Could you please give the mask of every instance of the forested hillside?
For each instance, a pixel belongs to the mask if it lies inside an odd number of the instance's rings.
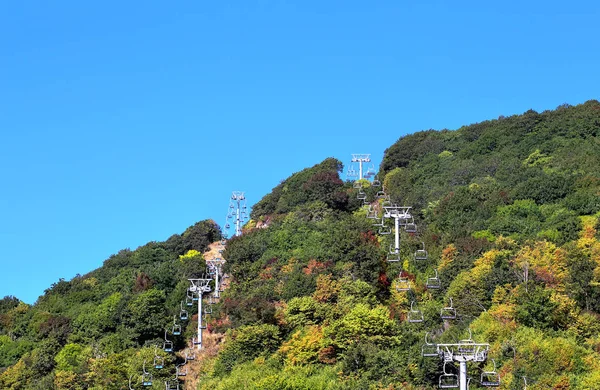
[[[453,343],[462,339],[491,344],[485,362],[469,363],[470,388],[481,388],[483,379],[499,374],[501,389],[576,389],[600,389],[600,102],[590,101],[578,106],[561,105],[556,110],[503,117],[449,131],[424,131],[402,137],[386,150],[377,178],[382,187],[363,179],[358,186],[342,180],[343,164],[333,157],[288,177],[255,205],[243,235],[228,240],[223,255],[230,283],[210,317],[207,332],[224,335],[219,351],[199,362],[198,389],[397,389],[437,388],[440,380],[457,374],[457,367],[423,355],[430,343]],[[32,307],[6,296],[0,303],[0,389],[127,389],[129,376],[141,373],[143,361],[156,355],[150,346],[159,343],[186,295],[187,278],[203,273],[206,266],[201,253],[221,236],[217,225],[205,220],[164,242],[119,252],[90,274],[54,284]],[[388,261],[393,240],[393,218],[380,226],[385,205],[411,206],[416,229],[402,228],[398,263]],[[197,325],[190,321],[174,348],[182,351]],[[146,388],[161,388],[174,371],[152,370],[158,380]],[[170,364],[179,358],[160,352]],[[131,388],[142,389],[138,381]]]

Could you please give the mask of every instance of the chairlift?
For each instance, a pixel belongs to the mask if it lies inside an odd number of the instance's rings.
[[[190,307],[193,306],[193,298],[191,297],[186,296],[185,298],[185,302],[186,306]],[[186,313],[187,315],[187,312]]]
[[[183,377],[187,375],[187,369],[183,369],[179,368],[182,367],[186,364],[184,363],[183,363],[176,366],[176,376],[179,377]]]
[[[380,187],[381,185],[381,184],[380,180],[376,179],[374,179],[372,183],[372,186],[375,187]]]
[[[186,360],[191,361],[196,359],[196,355],[194,351],[192,350],[186,350],[186,352],[185,356]]]
[[[173,342],[167,339],[167,332],[165,329],[165,334],[164,338],[165,340],[163,343],[163,349],[165,352],[172,353],[173,351]]]
[[[207,329],[207,325],[206,314],[203,314],[201,317],[201,323],[199,327],[201,328],[199,329]]]
[[[358,191],[357,198],[359,200],[365,200],[367,196],[365,192],[362,191],[362,189]]]
[[[483,371],[481,374],[480,379],[480,383],[482,386],[491,387],[496,387],[500,386],[500,377],[498,373],[496,371],[496,366],[494,358],[493,360],[492,358],[493,366],[494,367],[492,371]]]
[[[231,225],[228,223],[226,223],[225,228],[226,229],[230,229]]]
[[[387,256],[387,261],[390,262],[399,262],[400,260],[400,251],[392,246],[394,245],[392,244],[390,244],[390,249]]]
[[[160,369],[164,368],[164,357],[160,356],[158,353],[158,348],[159,347],[155,346],[155,355],[153,361],[153,365],[155,369]]]
[[[429,277],[427,278],[426,287],[429,289],[437,289],[441,288],[441,285],[440,280],[438,276],[438,272],[436,268],[434,271],[435,272],[435,276],[433,277]]]
[[[362,189],[362,182],[357,180],[358,181],[354,181],[353,186],[354,189]]]
[[[129,380],[129,384],[128,389],[131,390],[135,390],[132,386],[132,381],[133,375],[134,374],[130,375]]]
[[[423,314],[418,308],[415,301],[413,301],[415,300],[411,301],[411,307],[409,312],[408,313],[408,322],[411,323],[418,323],[423,322],[424,318]]]
[[[391,227],[383,226],[384,227],[380,227],[378,233],[382,235],[387,235],[391,234],[392,230]]]
[[[370,205],[369,204],[369,208],[368,208],[366,217],[369,219],[378,219],[378,214],[376,209]]]
[[[405,227],[405,231],[409,233],[416,233],[417,231],[417,225],[416,225],[413,220],[412,222],[406,223]]]
[[[415,261],[416,260],[427,260],[428,258],[428,254],[426,250],[425,249],[425,245],[423,241],[422,244],[422,249],[417,249],[414,254]]]
[[[205,306],[204,309],[204,313],[207,314],[212,314],[213,312],[212,305],[208,304],[210,305]]]
[[[174,314],[174,320],[172,330],[172,334],[176,336],[182,335],[181,334],[181,325],[176,322],[176,317]]]
[[[179,385],[179,381],[176,377],[175,379],[172,379],[165,381],[165,389],[168,390],[178,390],[180,389]]]
[[[403,277],[401,272],[397,280],[396,287],[397,292],[404,291],[410,291],[411,289],[411,283],[408,277]]]
[[[233,215],[232,214],[228,214],[227,217],[227,219],[232,219],[233,217]]]
[[[180,315],[179,313],[180,320],[184,321],[188,320],[189,316],[188,312],[183,308],[183,301],[181,301],[180,304]]]
[[[202,342],[197,338],[196,337],[192,337],[192,344],[195,345],[202,345]]]
[[[470,355],[475,354],[475,343],[473,339],[472,338],[472,332],[470,328],[468,328],[469,334],[469,335],[468,339],[466,339],[460,340],[458,344],[459,344],[457,349],[459,354],[461,354]]]
[[[382,217],[380,222],[376,223],[373,223],[373,226],[379,227],[383,227],[384,225],[384,217]]]
[[[187,290],[187,297],[185,297],[191,299],[192,302],[194,302],[198,301],[198,296],[192,291],[191,291],[189,287]],[[188,306],[192,306],[190,303]],[[187,298],[186,300],[187,303]]]
[[[426,332],[425,337],[425,344],[422,345],[422,356],[425,357],[439,357],[438,351],[437,349],[437,345],[432,343],[429,343],[427,339],[428,332]]]
[[[451,320],[456,319],[456,310],[453,306],[452,298],[451,297],[449,298],[450,304],[450,305],[446,307],[443,307],[440,312],[440,315],[443,320]]]
[[[446,362],[444,362],[443,369],[443,373],[439,378],[439,388],[445,389],[454,388],[458,388],[459,386],[459,380],[458,375],[454,374],[451,374],[446,371]]]
[[[376,194],[376,198],[379,199],[385,199],[386,195],[387,194],[383,191],[378,191]]]
[[[152,386],[153,382],[152,374],[146,371],[145,366],[146,361],[144,360],[143,366],[142,381],[142,386]]]

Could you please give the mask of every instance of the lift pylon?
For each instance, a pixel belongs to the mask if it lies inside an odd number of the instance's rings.
[[[205,277],[203,278],[188,279],[191,284],[190,291],[198,296],[198,315],[197,338],[195,344],[197,345],[197,349],[200,350],[202,349],[202,329],[206,327],[202,324],[203,319],[202,302],[203,301],[202,297],[204,293],[207,293],[211,291],[209,284],[212,280],[212,278]]]
[[[249,217],[246,204],[246,200],[244,192],[238,191],[233,191],[230,199],[226,222],[223,228],[223,233],[224,237],[238,236],[242,234],[242,225],[247,221]]]
[[[213,295],[216,299],[220,297],[220,292],[222,289],[221,283],[222,275],[222,269],[224,262],[224,260],[220,258],[214,258],[216,259],[206,260],[206,263],[209,269],[212,276],[214,276],[215,283],[215,287]]]
[[[384,211],[383,218],[394,218],[395,236],[393,251],[395,253],[399,253],[400,249],[400,228],[401,222],[406,220],[412,218],[410,211],[412,207],[407,206],[388,205],[390,206],[383,206]]]
[[[363,163],[366,163],[371,162],[370,155],[371,154],[352,154],[352,163],[357,162],[359,165],[358,180],[364,179],[363,178]]]

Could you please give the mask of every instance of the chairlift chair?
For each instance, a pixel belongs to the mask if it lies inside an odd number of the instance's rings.
[[[383,227],[384,225],[384,218],[382,217],[380,222],[374,223],[373,222],[373,226],[379,227]]]
[[[179,384],[179,380],[177,379],[171,379],[166,381],[165,382],[165,389],[168,390],[178,390],[180,389]]]
[[[401,272],[398,278],[396,285],[396,289],[398,292],[403,291],[410,291],[411,289],[411,284],[410,280],[406,277],[403,277]]]
[[[453,306],[452,298],[451,297],[449,298],[450,304],[450,305],[446,307],[443,307],[440,312],[440,315],[443,320],[451,320],[456,319],[456,310]]]
[[[437,345],[432,343],[429,343],[427,339],[428,332],[426,332],[425,337],[425,344],[422,345],[422,356],[425,357],[439,357],[438,351],[437,349]]]
[[[186,352],[185,356],[186,360],[191,361],[196,359],[196,355],[194,351],[192,350],[186,350]]]
[[[353,188],[358,189],[362,189],[362,182],[361,182],[357,180],[358,181],[354,181],[353,186]]]
[[[382,235],[387,235],[391,234],[392,230],[391,227],[383,226],[384,227],[380,227],[378,233]]]
[[[473,339],[472,338],[472,333],[470,328],[468,328],[469,334],[469,338],[467,339],[460,340],[459,343],[457,350],[459,354],[463,354],[470,355],[475,354],[475,343]]]
[[[164,338],[165,340],[163,343],[163,350],[166,352],[172,353],[173,351],[173,342],[167,339],[167,330],[165,330],[165,334]]]
[[[198,338],[194,337],[192,337],[192,344],[195,345],[201,345],[202,343]]]
[[[155,354],[154,358],[153,365],[155,369],[160,369],[164,368],[164,357],[160,356],[157,354]]]
[[[378,219],[378,214],[376,209],[369,205],[369,208],[368,208],[366,217],[369,219]]]
[[[372,183],[372,186],[375,187],[380,187],[381,185],[381,184],[380,180],[376,179],[374,179]]]
[[[191,297],[186,296],[185,299],[186,306],[190,307],[193,306],[193,298]]]
[[[228,223],[226,223],[225,228],[226,229],[230,229],[231,225]]]
[[[210,305],[205,306],[204,309],[204,313],[207,314],[211,314],[213,313],[212,306],[212,305],[208,304]]]
[[[189,316],[188,312],[183,308],[183,300],[180,304],[180,315],[179,313],[180,320],[184,321],[188,320]]]
[[[435,272],[435,276],[433,277],[429,277],[427,278],[426,287],[429,289],[437,289],[441,288],[440,278],[439,280],[437,269],[435,269],[434,272]]]
[[[415,301],[413,301],[415,300],[411,301],[411,307],[409,312],[408,313],[408,322],[411,323],[418,323],[423,322],[424,318],[423,314],[418,308]]]
[[[186,364],[184,363],[183,363],[176,366],[176,376],[181,377],[183,377],[187,375],[187,369],[183,369],[179,367],[182,367]]]
[[[459,380],[458,375],[454,374],[447,373],[446,368],[446,362],[444,362],[443,370],[443,374],[440,375],[439,380],[439,388],[445,389],[454,388],[458,388],[459,386]]]
[[[181,325],[176,322],[176,316],[174,316],[174,321],[172,329],[172,334],[176,336],[182,335],[181,334]]]
[[[423,241],[422,244],[422,249],[417,249],[414,254],[415,261],[416,260],[427,260],[428,258],[428,254],[426,250],[425,249],[425,245]]]
[[[379,199],[385,199],[386,195],[387,194],[383,191],[378,191],[376,194],[376,198]]]
[[[393,246],[393,244],[390,244],[390,248],[387,257],[387,261],[390,262],[399,262],[400,260],[400,251]]]
[[[146,371],[145,366],[146,361],[144,359],[143,365],[142,382],[142,386],[152,386],[153,382],[152,374]]]
[[[362,191],[362,189],[358,191],[357,198],[359,200],[365,200],[367,196],[365,192]]]
[[[406,223],[405,227],[405,231],[409,233],[416,233],[417,231],[417,225],[416,225],[413,220],[412,222]]]
[[[500,377],[498,373],[496,371],[496,366],[495,361],[496,360],[492,359],[493,365],[494,367],[492,371],[483,371],[481,374],[480,379],[480,383],[482,386],[491,387],[496,387],[500,386]]]

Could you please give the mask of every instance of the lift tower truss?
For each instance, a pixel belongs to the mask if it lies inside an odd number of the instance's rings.
[[[203,323],[203,319],[202,302],[203,294],[207,293],[211,291],[209,284],[212,280],[212,278],[197,278],[193,279],[188,279],[191,284],[189,291],[198,296],[198,319],[197,334],[197,338],[196,342],[198,351],[202,349],[202,329],[206,327]]]
[[[224,227],[224,235],[228,237],[234,236],[238,236],[242,234],[242,226],[248,219],[248,215],[245,194],[241,191],[233,191],[230,199],[226,223]],[[233,234],[228,234],[233,227]]]
[[[352,154],[352,162],[358,162],[359,164],[359,171],[358,178],[359,180],[363,179],[363,163],[367,163],[371,162],[370,155],[371,154]]]
[[[436,344],[438,355],[442,358],[444,362],[459,362],[459,382],[460,390],[468,390],[467,367],[467,362],[482,362],[486,361],[490,345],[487,343],[476,343],[469,339],[458,343],[448,344]]]

